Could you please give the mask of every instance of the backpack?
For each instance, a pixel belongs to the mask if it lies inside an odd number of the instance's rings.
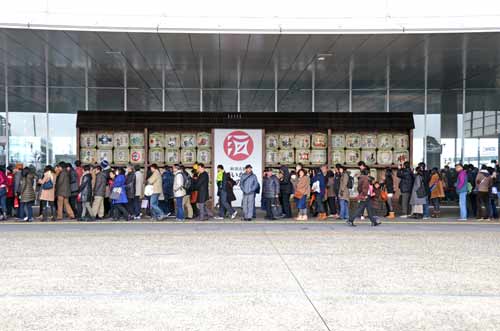
[[[353,189],[354,185],[354,179],[350,174],[349,176],[347,186],[348,189]]]
[[[183,179],[183,187],[186,191],[190,189],[192,185],[192,180],[191,176],[190,176],[184,172],[182,172]]]

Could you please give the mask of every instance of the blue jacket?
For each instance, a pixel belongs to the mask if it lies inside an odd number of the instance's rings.
[[[311,182],[312,183],[316,182],[314,181],[319,181],[320,185],[320,196],[323,197],[325,196],[326,190],[326,179],[322,172],[318,172],[313,178]]]
[[[174,176],[172,172],[170,171],[165,171],[162,175],[162,186],[163,192],[165,199],[173,199],[174,197],[173,184],[174,186]]]
[[[126,193],[126,179],[124,175],[120,174],[121,175],[116,176],[113,182],[112,189],[119,187],[121,188],[120,198],[117,200],[112,200],[113,205],[114,204],[124,204],[128,203],[128,201]]]
[[[248,174],[244,172],[241,176],[240,181],[240,187],[243,193],[246,194],[255,194],[257,190],[260,186],[257,179],[256,175],[252,173]]]

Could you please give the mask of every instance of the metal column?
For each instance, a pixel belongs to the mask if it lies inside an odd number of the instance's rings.
[[[423,162],[427,164],[427,115],[428,93],[428,36],[426,36],[424,47],[424,140],[423,144],[424,144],[423,148],[424,154]]]
[[[278,112],[278,64],[276,59],[275,58],[274,67],[274,104],[275,112]]]
[[[352,103],[353,99],[352,92],[352,85],[353,71],[354,61],[352,56],[351,56],[349,64],[349,112],[352,112]]]
[[[48,46],[49,45],[45,44],[45,97],[46,119],[46,165],[50,165],[49,152],[49,129],[50,131],[49,122],[49,81],[48,66]]]
[[[85,72],[85,111],[87,111],[89,110],[88,95],[88,56],[85,56],[85,68],[84,66]]]
[[[241,72],[241,68],[240,59],[238,59],[237,68],[237,112],[239,113],[241,110],[240,106],[241,106],[240,102],[241,102],[240,90]]]
[[[127,111],[127,64],[125,58],[125,57],[122,53],[123,65],[123,77],[124,95],[124,111]]]
[[[386,63],[386,112],[390,112],[390,58],[391,57],[387,56]]]
[[[462,127],[461,150],[461,159],[462,164],[464,161],[464,153],[465,133],[465,124],[466,102],[466,87],[467,59],[466,55],[467,40],[464,34],[462,42]]]
[[[312,112],[315,112],[315,78],[316,68],[316,64],[317,63],[313,62],[312,67],[312,86],[311,91],[312,95],[311,104],[311,108]]]
[[[200,112],[203,112],[203,60],[200,56],[200,70],[199,74],[200,78]]]
[[[6,164],[4,165],[8,166],[9,164],[9,142],[10,130],[9,115],[8,92],[8,77],[7,54],[7,45],[6,36],[4,33],[4,48],[3,46],[4,54],[4,100],[5,104],[6,124],[6,131],[5,129],[6,139],[5,151],[6,159]]]
[[[165,111],[165,65],[166,64],[162,63],[162,111]]]

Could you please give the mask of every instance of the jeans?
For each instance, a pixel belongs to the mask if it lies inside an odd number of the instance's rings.
[[[460,219],[467,219],[467,192],[460,192],[459,195],[459,199],[460,215]]]
[[[118,204],[113,204],[112,207],[113,205],[112,211],[113,209],[113,219],[115,220],[119,220],[121,216],[122,217],[126,220],[128,220],[128,211],[125,203],[122,203]]]
[[[234,209],[228,201],[227,196],[227,192],[225,191],[220,191],[219,200],[219,216],[221,217],[225,217],[226,210],[227,211],[228,211],[231,216],[234,212]]]
[[[340,218],[345,220],[349,219],[349,202],[348,200],[340,199],[339,203],[340,205]]]
[[[152,216],[158,219],[161,218],[163,218],[164,215],[162,211],[159,206],[159,198],[160,194],[156,193],[156,194],[151,195],[150,205],[151,211]]]
[[[330,215],[334,215],[338,213],[337,208],[337,197],[333,196],[334,197],[328,197],[328,205],[329,213]]]
[[[28,202],[21,202],[20,207],[21,211],[21,215],[20,217],[21,219],[26,217],[27,214],[28,220],[32,220],[33,218],[33,208],[34,201],[30,201]]]
[[[355,221],[353,220],[363,215],[365,209],[367,209],[369,220],[373,223],[377,222],[376,221],[374,217],[374,215],[371,204],[371,198],[367,198],[366,200],[360,200],[358,203],[358,207],[353,216],[348,219],[351,221]]]
[[[56,210],[55,206],[54,201],[49,201],[41,200],[40,202],[40,206],[43,206],[43,211],[42,213],[44,222],[46,219],[47,221],[49,211],[50,209],[51,216],[54,220],[56,217]]]
[[[199,210],[199,214],[198,218],[202,221],[207,220],[211,217],[213,217],[212,213],[209,210],[206,205],[206,202],[201,202],[203,203],[197,203],[197,207]]]
[[[255,209],[255,195],[256,194],[253,193],[249,194],[244,194],[242,200],[243,219],[251,219],[254,217]]]
[[[435,213],[439,213],[440,211],[440,198],[432,198],[431,200],[434,210]]]
[[[489,213],[489,217],[494,219],[498,219],[498,214],[496,204],[496,200],[494,198],[490,198],[490,204]]]
[[[315,196],[315,199],[316,213],[325,213],[325,208],[323,201],[323,197],[321,194],[317,193]]]
[[[265,218],[268,219],[272,219],[280,215],[273,215],[272,210],[272,206],[275,200],[275,198],[264,198],[263,200],[265,201],[266,209],[266,214]]]
[[[6,195],[7,193],[5,188],[0,188],[0,207],[2,211],[3,214],[7,214],[7,197]]]
[[[184,216],[183,201],[183,197],[177,197],[175,198],[176,204],[176,218],[179,220],[184,220]]]

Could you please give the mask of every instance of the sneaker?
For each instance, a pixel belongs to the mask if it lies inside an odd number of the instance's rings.
[[[404,219],[408,218],[408,215],[401,215],[400,218],[404,218]]]
[[[176,217],[175,221],[178,222],[184,222],[184,219],[177,219]]]
[[[425,220],[429,220],[430,218],[431,217],[425,216],[421,219]]]
[[[26,217],[22,220],[27,221],[28,221],[28,217]]]
[[[463,218],[459,219],[457,220],[459,221],[467,221],[467,219],[461,219]]]
[[[172,216],[172,213],[170,212],[166,214],[165,217],[169,217]]]
[[[216,220],[223,220],[224,218],[225,217],[217,216],[212,217]]]
[[[234,219],[235,219],[238,213],[236,210],[235,210],[231,216],[232,221]]]

